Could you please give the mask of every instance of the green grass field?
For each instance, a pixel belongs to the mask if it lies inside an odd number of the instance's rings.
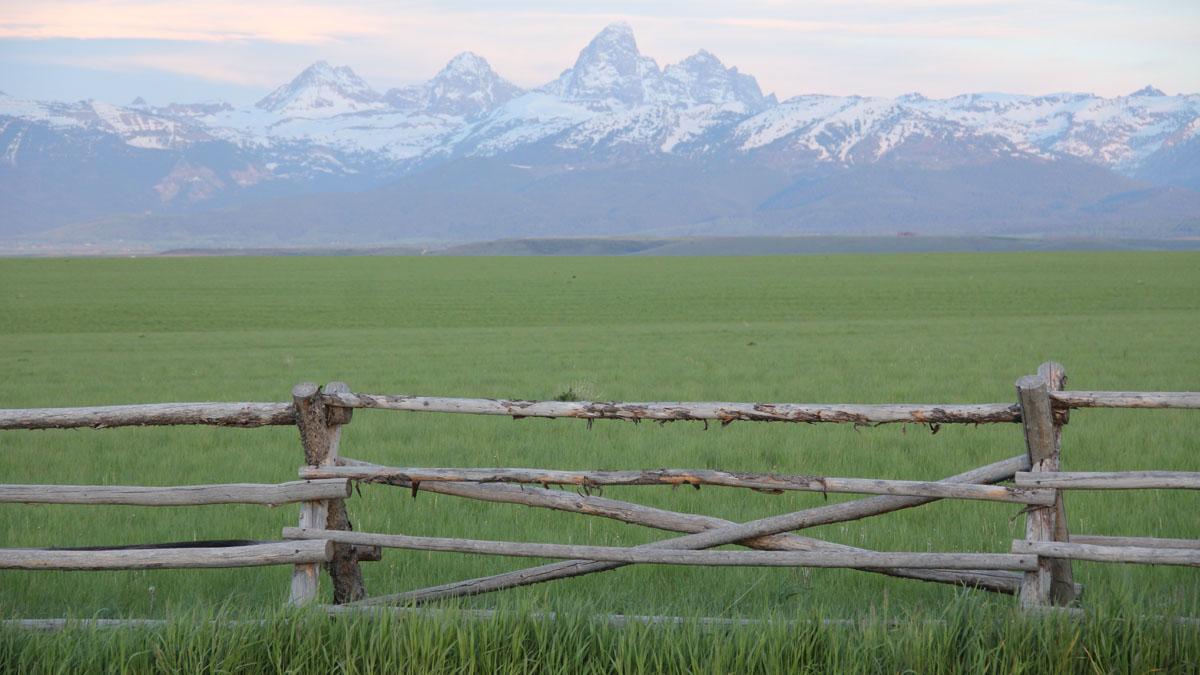
[[[1200,255],[1193,253],[1040,253],[722,258],[243,258],[0,260],[0,407],[39,407],[167,401],[287,400],[296,382],[344,380],[359,392],[549,399],[567,390],[602,400],[706,400],[804,402],[989,402],[1014,400],[1013,381],[1049,358],[1064,362],[1074,389],[1200,390]],[[522,420],[359,411],[343,436],[342,455],[391,465],[586,468],[710,468],[892,478],[936,478],[1023,452],[1020,427],[864,428],[739,423],[705,430],[702,425]],[[842,618],[888,607],[928,613],[961,596],[963,591],[852,571],[642,567],[474,599],[468,606],[683,615],[768,616],[818,613]],[[172,484],[292,480],[303,458],[295,429],[148,428],[0,433],[0,473],[8,483]],[[70,573],[0,572],[0,613],[9,616],[160,616],[174,609],[276,607],[286,598],[288,568],[246,570]],[[78,546],[224,538],[274,538],[296,519],[296,507],[150,508],[0,505],[0,546]],[[507,505],[491,505],[367,485],[348,504],[357,530],[628,546],[670,535],[607,521]],[[1192,411],[1076,411],[1064,435],[1063,464],[1067,470],[1198,469],[1200,415]],[[879,550],[1003,551],[1023,533],[1023,519],[1013,505],[955,501],[804,533]],[[1200,530],[1200,497],[1180,492],[1071,493],[1067,507],[1073,532],[1195,538]],[[1194,569],[1076,564],[1076,576],[1092,599],[1137,611],[1200,613],[1200,579]],[[822,494],[645,488],[605,489],[607,496],[741,521],[824,503]],[[364,567],[369,593],[382,594],[527,566],[537,561],[393,551]]]

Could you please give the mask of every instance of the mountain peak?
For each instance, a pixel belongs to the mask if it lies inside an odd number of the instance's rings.
[[[380,96],[351,69],[345,66],[335,67],[323,60],[318,60],[306,68],[288,83],[279,87],[255,105],[260,109],[297,116],[325,117],[377,107]]]
[[[603,29],[593,38],[592,43],[602,42],[631,45],[636,49],[636,43],[632,27],[626,21],[616,21],[608,25]]]
[[[746,112],[756,112],[762,109],[772,100],[764,97],[755,78],[739,72],[736,67],[727,68],[714,54],[702,49],[679,63],[667,67],[663,72],[667,87],[674,97],[693,104],[741,104]]]
[[[701,49],[684,59],[680,64],[714,64],[723,67],[723,64],[717,56],[705,49]]]
[[[491,73],[493,72],[489,63],[484,57],[469,51],[464,51],[454,56],[440,72],[435,78],[454,73],[478,73],[482,72]]]
[[[1131,94],[1130,97],[1157,97],[1166,96],[1165,92],[1150,85],[1148,85]]]
[[[638,105],[656,97],[661,88],[661,72],[654,60],[642,55],[638,49],[632,29],[627,23],[619,22],[609,25],[596,35],[580,53],[573,67],[563,72],[557,80],[544,89],[569,99],[587,101],[602,107]]]
[[[637,45],[633,31],[630,25],[624,22],[616,22],[609,25],[599,32],[580,53],[576,63],[576,67],[583,63],[607,60],[608,61],[642,57]]]
[[[386,97],[391,104],[400,109],[414,109],[430,113],[472,117],[488,112],[524,92],[516,85],[500,77],[483,57],[471,52],[463,52],[453,57],[441,71],[426,83],[388,91]]]

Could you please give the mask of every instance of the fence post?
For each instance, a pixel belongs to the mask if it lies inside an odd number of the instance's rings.
[[[297,421],[307,466],[333,466],[338,455],[342,425],[350,422],[352,410],[343,408],[326,407],[320,397],[322,390],[315,384],[307,382],[296,385],[292,391]],[[327,565],[333,585],[335,605],[366,598],[363,582],[354,547],[337,543],[334,548],[333,559]],[[335,500],[305,502],[301,504],[299,526],[351,531],[352,525],[347,514],[344,500]],[[319,565],[298,565],[294,569],[291,590],[291,604],[304,604],[316,598],[319,584]],[[327,392],[346,392],[350,389],[342,382],[331,382],[323,390]]]
[[[1021,410],[1024,435],[1032,472],[1057,471],[1059,463],[1056,440],[1056,432],[1049,395],[1050,383],[1041,372],[1038,376],[1024,376],[1015,383]],[[1051,559],[1038,556],[1038,570],[1024,573],[1019,595],[1021,607],[1045,606],[1051,604],[1053,571]],[[1025,539],[1029,541],[1054,541],[1056,533],[1057,508],[1050,506],[1031,506],[1027,510]]]
[[[1071,559],[1053,559],[1051,563],[1051,600],[1054,605],[1065,606],[1076,600],[1076,588],[1074,583],[1072,563]],[[1043,362],[1038,369],[1038,375],[1046,380],[1050,392],[1065,390],[1067,378],[1064,367],[1059,362]],[[1054,541],[1069,543],[1070,538],[1064,500],[1065,491],[1057,490],[1055,500]],[[1063,409],[1058,411],[1052,410],[1053,426],[1053,455],[1055,459],[1055,470],[1061,470],[1062,427],[1069,421],[1069,409]]]

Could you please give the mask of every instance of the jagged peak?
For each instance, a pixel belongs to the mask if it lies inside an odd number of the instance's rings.
[[[290,81],[288,85],[317,80],[346,80],[366,86],[359,76],[348,66],[334,66],[325,60],[318,60],[309,65]]]
[[[470,118],[489,111],[524,92],[521,88],[498,75],[485,58],[468,50],[456,55],[430,80],[422,84],[389,90],[384,98],[397,109],[420,110],[425,112],[461,116]]]
[[[1151,85],[1148,85],[1129,95],[1132,97],[1159,97],[1166,96],[1165,92]]]
[[[343,112],[368,106],[378,101],[381,97],[348,66],[333,66],[323,59],[311,64],[289,82],[279,87],[255,104],[261,109],[276,111],[293,106],[308,110],[323,109],[329,112]]]
[[[764,97],[754,77],[740,72],[736,67],[726,67],[718,57],[707,50],[702,49],[678,63],[666,67],[663,72],[668,89],[675,96],[688,103],[719,104],[741,103],[747,112],[760,110],[774,103],[774,97]]]
[[[615,103],[621,106],[636,105],[655,98],[661,88],[661,72],[656,62],[640,53],[631,27],[626,22],[617,22],[605,27],[581,51],[573,67],[563,72],[558,79],[545,87],[544,91],[574,100],[588,101],[589,105],[607,108]]]
[[[347,73],[352,76],[357,77],[349,67],[334,67],[327,61],[322,59],[312,63],[301,71],[293,80],[294,81],[305,79],[333,77],[343,73]]]
[[[438,76],[446,74],[466,72],[475,73],[489,73],[494,72],[489,63],[485,58],[471,51],[464,51],[451,58],[439,73]]]
[[[701,49],[682,60],[679,65],[699,64],[703,65],[712,64],[724,67],[722,61],[714,54],[705,49]]]
[[[591,41],[595,42],[598,40],[625,41],[635,41],[634,34],[631,26],[627,21],[619,20],[609,24],[598,33]]]
[[[631,54],[635,56],[641,57],[632,28],[627,22],[619,21],[608,25],[595,36],[581,52],[576,62],[577,66],[586,59],[611,55]]]

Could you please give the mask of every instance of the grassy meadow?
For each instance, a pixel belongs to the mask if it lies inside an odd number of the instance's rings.
[[[286,400],[296,382],[343,380],[358,392],[548,399],[568,391],[591,399],[811,402],[989,402],[1014,400],[1013,382],[1048,358],[1064,362],[1073,389],[1200,390],[1200,254],[1123,252],[689,258],[193,258],[0,260],[0,407],[42,407],[168,401]],[[740,423],[729,425],[595,423],[358,411],[343,436],[342,455],[391,465],[585,468],[708,468],[930,480],[1020,453],[1024,447],[1018,425],[867,428]],[[934,613],[961,600],[965,591],[852,571],[642,566],[469,600],[463,605],[638,614],[853,617],[882,612]],[[291,481],[303,459],[295,428],[229,429],[180,427],[0,433],[0,471],[6,483],[174,484]],[[220,607],[230,611],[280,606],[287,594],[289,568],[235,570],[63,573],[0,572],[0,615],[28,617],[145,617]],[[296,507],[225,506],[166,508],[0,505],[0,546],[79,546],[227,538],[271,539],[296,520]],[[357,529],[380,532],[629,546],[670,535],[600,519],[364,485],[347,504]],[[1064,435],[1063,464],[1066,470],[1198,469],[1200,412],[1083,410],[1074,413]],[[958,501],[804,532],[808,535],[879,550],[1004,552],[1024,528],[1015,505]],[[1067,505],[1072,532],[1177,537],[1200,537],[1200,496],[1178,492],[1070,493]],[[1139,612],[1200,614],[1200,577],[1194,569],[1076,563],[1076,575],[1092,602]],[[854,497],[638,487],[606,489],[603,495],[742,521]],[[523,567],[539,561],[390,550],[381,562],[363,564],[369,593],[383,594]],[[987,596],[986,605],[1004,610],[1013,600]]]

